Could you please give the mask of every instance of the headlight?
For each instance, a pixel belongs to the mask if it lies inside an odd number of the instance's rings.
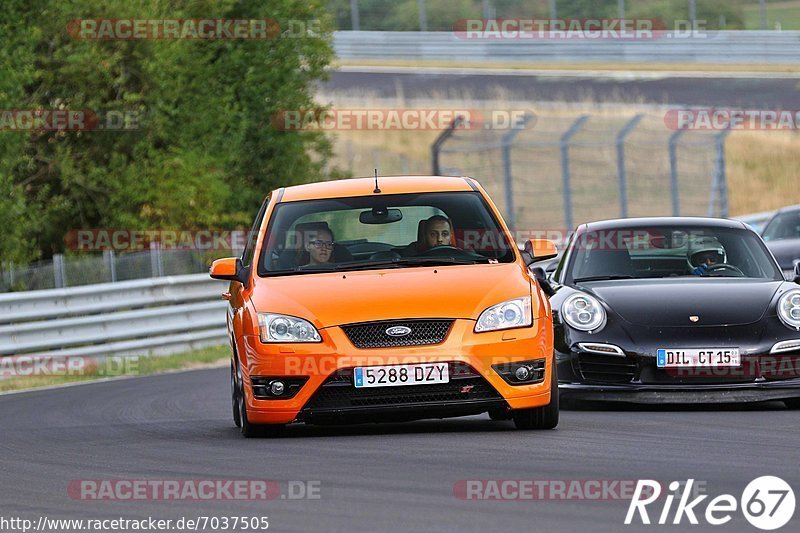
[[[531,297],[515,298],[488,308],[482,312],[478,319],[474,329],[475,333],[530,326],[532,324],[531,303]]]
[[[587,294],[579,293],[571,296],[566,299],[562,306],[561,314],[563,321],[573,328],[582,331],[592,332],[600,330],[605,326],[606,320],[606,313],[599,300]]]
[[[258,313],[258,317],[261,343],[288,343],[311,342],[321,342],[321,338],[315,327],[309,322],[303,319],[279,314]]]
[[[779,298],[777,307],[778,315],[782,322],[788,327],[796,330],[800,330],[800,289],[794,289],[788,291]]]

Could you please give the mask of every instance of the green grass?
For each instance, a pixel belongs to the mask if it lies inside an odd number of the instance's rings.
[[[775,29],[775,23],[780,22],[781,30],[795,30],[800,29],[800,0],[788,0],[790,1],[772,2],[767,2],[766,6],[767,24],[766,29],[771,30]],[[760,29],[760,14],[758,2],[754,2],[743,6],[745,29],[752,30]]]
[[[73,375],[48,375],[12,377],[0,380],[0,392],[37,388],[77,382],[91,381],[108,377],[127,376],[143,376],[177,370],[208,367],[225,364],[230,356],[230,347],[226,345],[220,345],[186,352],[163,356],[144,356],[132,359],[119,357],[119,361],[125,361],[124,368],[116,367],[118,371],[109,371],[114,367],[110,365],[106,367],[101,366]]]

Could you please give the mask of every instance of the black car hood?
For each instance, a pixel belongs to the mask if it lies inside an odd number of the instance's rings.
[[[750,324],[759,321],[767,311],[776,292],[781,287],[782,281],[721,278],[692,278],[641,280],[628,280],[589,282],[581,284],[582,288],[594,294],[607,303],[611,310],[629,323],[644,326],[667,327],[738,325]],[[690,320],[690,316],[700,317],[696,323]]]
[[[783,270],[790,270],[794,268],[793,260],[800,259],[800,239],[781,239],[783,240],[778,240],[766,242],[767,246],[773,254]]]

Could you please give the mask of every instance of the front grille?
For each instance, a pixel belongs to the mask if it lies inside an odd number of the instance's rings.
[[[458,402],[480,400],[502,400],[500,394],[468,364],[451,362],[449,365],[450,383],[423,385],[410,385],[389,387],[357,388],[353,387],[353,368],[342,369],[329,377],[306,404],[304,410],[328,410],[373,407],[384,407],[414,404]]]
[[[634,377],[636,369],[636,363],[632,360],[625,357],[617,356],[609,356],[584,354],[580,354],[577,358],[577,364],[579,372],[585,381],[603,383],[626,383],[631,381]]]
[[[438,344],[444,341],[453,323],[453,320],[435,319],[437,320],[403,320],[374,322],[346,325],[341,327],[356,348],[380,348]],[[407,335],[395,337],[387,334],[386,330],[395,326],[402,326],[412,330]]]

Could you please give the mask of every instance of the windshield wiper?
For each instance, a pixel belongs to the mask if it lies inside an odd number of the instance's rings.
[[[613,280],[628,279],[635,279],[635,276],[629,275],[607,275],[605,276],[595,276],[579,278],[574,279],[573,282],[578,283],[582,282],[597,281]]]

